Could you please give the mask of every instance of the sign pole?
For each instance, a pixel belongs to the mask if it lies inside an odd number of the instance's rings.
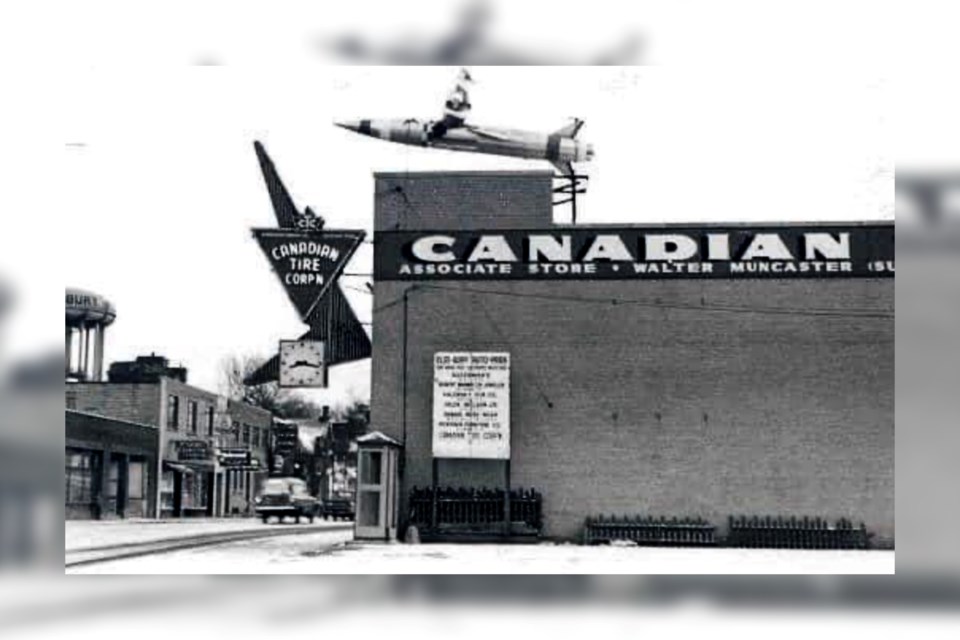
[[[439,459],[433,456],[432,461],[432,499],[431,524],[432,532],[436,533],[438,525],[438,487],[439,465]]]
[[[511,504],[510,494],[511,480],[511,461],[508,457],[504,462],[505,476],[505,489],[504,512],[504,532],[508,537],[512,531]]]

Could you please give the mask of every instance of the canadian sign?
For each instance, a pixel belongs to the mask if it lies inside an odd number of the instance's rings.
[[[286,229],[253,229],[254,235],[304,322],[308,319],[319,301],[340,274],[364,237],[364,231],[305,232]]]
[[[376,280],[503,279],[549,280],[711,278],[817,278],[894,277],[894,224],[878,223],[857,225],[660,227],[585,227],[538,230],[379,232],[375,240],[375,276]]]
[[[434,356],[433,435],[433,453],[434,457],[510,459],[510,354],[495,352],[437,352]]]

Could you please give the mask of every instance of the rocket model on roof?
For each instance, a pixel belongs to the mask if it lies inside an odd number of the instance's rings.
[[[467,69],[462,69],[445,103],[443,118],[438,120],[398,119],[366,119],[335,123],[340,127],[368,136],[402,144],[434,148],[550,161],[565,176],[575,176],[574,163],[590,161],[594,155],[593,146],[576,138],[584,122],[575,118],[566,126],[550,134],[488,126],[481,126],[466,122],[472,107],[468,94],[472,79]]]

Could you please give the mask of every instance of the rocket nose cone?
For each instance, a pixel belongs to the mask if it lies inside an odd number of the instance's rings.
[[[354,120],[350,121],[335,122],[336,126],[358,133],[366,135],[370,135],[371,131],[370,120]]]

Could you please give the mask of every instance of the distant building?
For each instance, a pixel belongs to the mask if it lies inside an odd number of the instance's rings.
[[[165,357],[154,354],[110,365],[105,382],[102,373],[105,327],[116,318],[114,307],[98,294],[67,289],[67,303],[65,419],[66,443],[66,488],[65,505],[67,518],[158,517],[194,517],[250,514],[259,485],[267,474],[272,417],[269,412],[187,384],[188,372],[185,367],[171,366]]]
[[[148,383],[157,382],[164,377],[187,383],[187,369],[183,367],[170,367],[168,359],[153,354],[149,356],[139,356],[134,361],[118,362],[112,363],[108,371],[108,381],[116,383]]]
[[[228,399],[184,383],[186,370],[174,368],[176,379],[150,373],[141,381],[134,375],[129,382],[75,383],[67,387],[67,409],[148,426],[153,429],[159,458],[153,473],[158,479],[158,497],[152,517],[224,516],[250,513],[258,486],[266,476],[268,448],[272,416],[265,410]],[[115,433],[116,442],[124,442],[127,434]],[[129,373],[132,369],[123,367],[117,370]]]
[[[157,490],[158,431],[155,426],[68,409],[65,413],[65,519],[151,518],[156,514]]]

